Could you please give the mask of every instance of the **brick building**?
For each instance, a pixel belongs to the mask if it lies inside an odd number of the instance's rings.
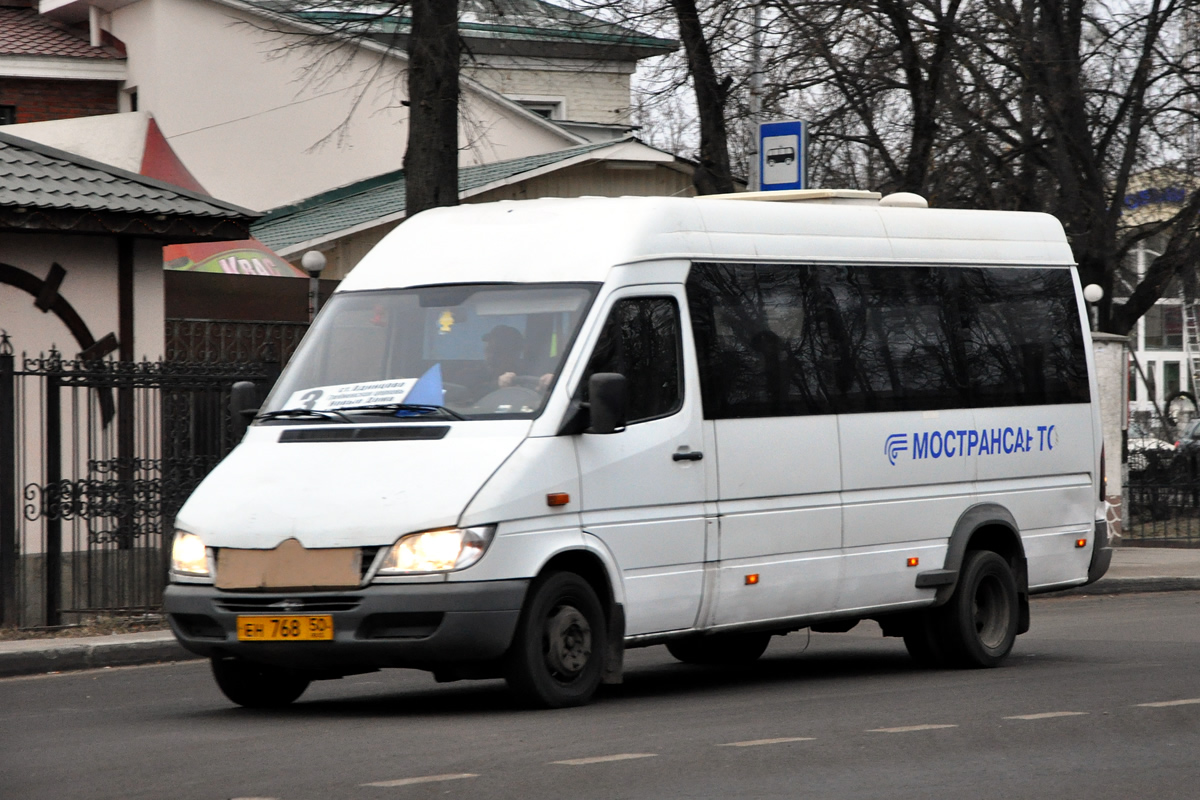
[[[33,0],[0,0],[0,124],[35,122],[116,113],[120,108],[121,87],[126,77],[125,54],[119,42],[97,26],[65,24],[40,14]]]

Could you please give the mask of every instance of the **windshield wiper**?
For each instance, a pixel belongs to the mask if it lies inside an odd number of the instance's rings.
[[[390,412],[410,411],[420,414],[438,413],[456,420],[465,420],[466,418],[454,411],[444,406],[428,404],[393,403],[378,404],[346,407],[341,408],[340,411],[361,412],[369,412],[373,411]]]
[[[352,420],[340,411],[320,409],[288,408],[261,413],[254,418],[259,421],[281,418],[293,418],[308,417],[332,420],[336,419],[343,422],[352,424]]]

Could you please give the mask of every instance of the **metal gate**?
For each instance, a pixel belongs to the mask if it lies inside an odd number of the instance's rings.
[[[1128,546],[1177,547],[1200,547],[1200,460],[1195,452],[1164,450],[1132,451],[1129,456],[1129,473],[1126,485],[1125,518],[1123,529],[1123,543]]]
[[[69,361],[55,351],[37,358],[21,357],[19,365],[7,336],[0,335],[0,612],[4,624],[28,627],[73,624],[94,616],[154,611],[160,607],[169,543],[176,512],[196,485],[234,445],[229,422],[229,391],[234,381],[250,380],[267,389],[278,374],[278,364],[205,364],[164,362]]]

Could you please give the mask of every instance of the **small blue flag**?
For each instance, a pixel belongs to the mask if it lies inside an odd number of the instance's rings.
[[[423,374],[404,399],[405,404],[436,406],[442,406],[444,401],[444,393],[442,375],[440,363],[436,363]]]

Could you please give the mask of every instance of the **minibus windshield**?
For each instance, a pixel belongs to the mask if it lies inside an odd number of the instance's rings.
[[[318,317],[264,405],[258,419],[330,422],[394,421],[398,418],[534,418],[541,410],[597,289],[593,284],[491,285],[453,285],[335,294]]]

